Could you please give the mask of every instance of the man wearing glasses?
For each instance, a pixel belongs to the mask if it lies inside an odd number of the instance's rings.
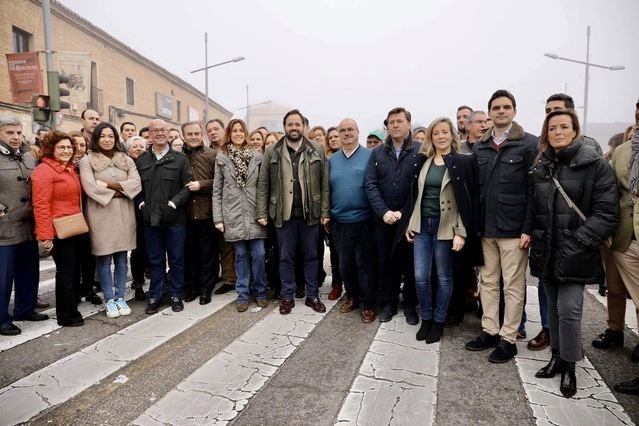
[[[488,127],[488,118],[486,113],[482,111],[473,111],[468,117],[465,126],[467,134],[467,139],[461,143],[460,147],[462,153],[467,153],[469,154],[473,152],[473,144],[481,139]]]
[[[187,157],[172,150],[168,142],[168,126],[163,120],[155,119],[149,125],[149,134],[151,149],[140,156],[137,164],[143,187],[141,192],[136,199],[136,203],[142,214],[144,222],[144,232],[148,259],[151,269],[151,278],[148,304],[145,310],[147,314],[155,314],[160,306],[167,276],[171,276],[168,285],[171,301],[172,310],[177,313],[184,308],[181,300],[184,281],[184,249],[186,234],[186,220],[185,205],[191,194],[187,186],[192,177]],[[165,273],[165,260],[168,255],[169,273]]]

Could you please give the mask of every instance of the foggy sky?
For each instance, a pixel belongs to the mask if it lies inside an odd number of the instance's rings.
[[[591,67],[588,122],[634,122],[634,105],[639,95],[639,0],[518,0],[475,1],[461,0],[415,1],[318,0],[306,1],[228,0],[224,1],[112,0],[106,1],[62,0],[63,4],[150,59],[204,91],[204,75],[189,72],[204,65],[204,31],[209,32],[209,65],[243,55],[247,60],[212,69],[209,73],[209,96],[243,119],[247,83],[250,87],[250,104],[268,100],[300,109],[314,125],[335,126],[342,117],[353,117],[359,122],[361,142],[369,130],[380,127],[388,109],[403,105],[413,113],[413,124],[427,124],[438,116],[454,117],[458,105],[467,104],[476,109],[484,109],[493,91],[505,87],[517,97],[517,121],[532,133],[538,134],[544,117],[544,101],[550,94],[564,91],[566,86],[579,107],[583,104],[585,66],[543,57],[544,51],[585,61],[587,25],[591,25],[591,63],[626,66],[626,71],[611,71]]]

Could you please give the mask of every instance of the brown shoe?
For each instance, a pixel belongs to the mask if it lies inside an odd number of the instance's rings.
[[[342,293],[342,287],[340,286],[338,287],[333,287],[331,291],[328,296],[328,299],[331,300],[337,300],[341,297]]]
[[[237,311],[239,312],[243,312],[247,311],[248,307],[248,303],[238,303],[237,306]]]
[[[353,311],[357,306],[357,302],[352,299],[348,299],[341,305],[340,309],[340,313],[348,313]]]
[[[290,314],[292,309],[295,305],[295,304],[294,300],[287,300],[283,299],[280,301],[279,310],[281,315],[285,315]]]
[[[550,345],[550,341],[549,330],[543,327],[539,334],[534,338],[527,343],[527,348],[532,351],[540,351],[546,349]]]
[[[45,309],[50,307],[50,304],[45,302],[43,302],[39,299],[37,299],[37,300],[34,307],[36,309]]]
[[[268,301],[265,299],[260,299],[262,300],[257,300],[257,305],[261,308],[267,308],[268,306]]]
[[[370,323],[374,321],[376,316],[375,311],[372,309],[365,309],[361,311],[361,318],[363,323]]]
[[[306,298],[305,305],[312,308],[315,312],[322,313],[326,312],[326,308],[324,304],[317,298],[314,299]]]

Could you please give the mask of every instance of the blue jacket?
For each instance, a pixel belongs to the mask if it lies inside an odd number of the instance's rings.
[[[398,159],[395,155],[392,141],[389,136],[385,142],[374,148],[368,163],[365,178],[365,191],[372,208],[377,219],[381,221],[384,214],[389,211],[401,211],[411,193],[411,182],[418,176],[422,164],[419,160],[421,143],[412,140],[412,136],[409,132],[402,146]]]

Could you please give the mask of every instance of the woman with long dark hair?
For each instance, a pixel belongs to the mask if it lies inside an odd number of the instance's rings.
[[[106,302],[106,315],[111,318],[130,314],[131,310],[124,299],[124,295],[127,276],[127,252],[136,248],[136,224],[133,199],[141,190],[141,181],[134,162],[125,152],[125,148],[120,142],[117,130],[110,123],[99,123],[92,135],[89,154],[80,160],[80,176],[83,188],[87,195],[86,215],[90,231],[91,253],[97,257],[97,268],[101,286]],[[115,266],[113,275],[111,269],[112,261]]]
[[[608,163],[593,150],[586,147],[581,143],[579,120],[572,110],[551,111],[545,118],[540,139],[540,154],[533,171],[534,187],[534,223],[530,255],[531,273],[542,281],[548,298],[549,326],[552,355],[550,362],[536,373],[537,378],[550,378],[561,372],[560,391],[567,398],[574,396],[577,390],[575,363],[583,358],[581,336],[584,285],[600,281],[603,276],[601,249],[602,244],[614,231],[619,220],[618,192],[614,174]]]

